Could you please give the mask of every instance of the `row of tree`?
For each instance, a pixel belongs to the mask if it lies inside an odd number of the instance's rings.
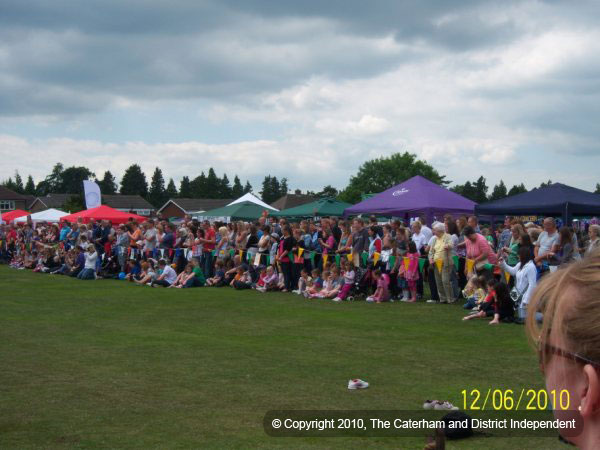
[[[251,193],[253,189],[248,180],[243,186],[237,174],[231,184],[226,173],[220,179],[212,168],[191,179],[187,176],[182,177],[178,190],[172,178],[166,183],[161,169],[156,167],[149,184],[139,164],[133,164],[126,169],[119,186],[114,175],[109,171],[105,171],[103,177],[99,178],[87,168],[82,166],[65,168],[61,163],[57,163],[46,177],[36,185],[30,174],[25,184],[18,172],[2,184],[10,189],[23,194],[42,196],[52,193],[69,193],[81,197],[83,180],[92,179],[97,181],[103,194],[138,194],[145,198],[155,207],[160,207],[170,198],[238,198],[246,193]],[[330,185],[325,186],[320,192],[307,191],[307,194],[316,197],[336,197],[349,203],[360,202],[362,194],[381,192],[418,174],[444,187],[451,183],[428,163],[417,159],[416,155],[405,152],[368,161],[361,165],[356,175],[352,176],[347,187],[341,191]],[[498,199],[528,191],[523,183],[514,186],[509,190],[502,179],[488,195],[489,188],[484,177],[480,176],[477,180],[454,186],[449,189],[479,203]],[[271,203],[288,193],[288,183],[286,177],[279,180],[275,176],[267,175],[263,180],[260,194],[266,203]],[[539,186],[543,187],[553,183],[549,180]],[[596,193],[600,193],[600,182],[596,187]]]
[[[214,198],[233,199],[241,197],[244,193],[251,193],[253,189],[248,180],[243,186],[240,179],[236,174],[232,185],[226,173],[220,179],[213,168],[192,179],[187,176],[183,176],[178,190],[172,178],[166,183],[161,169],[156,167],[149,184],[139,164],[133,164],[126,169],[119,186],[114,175],[109,171],[105,171],[101,179],[85,167],[71,167],[65,168],[61,163],[57,163],[46,177],[36,185],[30,174],[25,185],[17,170],[13,181],[12,176],[1,185],[22,194],[40,196],[44,196],[51,193],[64,193],[82,197],[83,180],[96,180],[103,194],[110,195],[118,193],[132,195],[140,195],[148,200],[154,207],[161,207],[169,198]],[[265,202],[271,203],[288,192],[287,181],[284,177],[281,181],[269,175],[264,178],[261,194]]]

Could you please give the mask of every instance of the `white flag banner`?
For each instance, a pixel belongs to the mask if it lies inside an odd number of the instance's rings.
[[[84,191],[86,204],[86,208],[89,209],[97,207],[101,205],[101,193],[100,188],[98,184],[92,181],[88,180],[83,180],[84,187]]]

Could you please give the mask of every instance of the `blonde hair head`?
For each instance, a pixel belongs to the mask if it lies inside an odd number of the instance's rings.
[[[528,308],[527,328],[530,339],[537,345],[548,343],[551,336],[560,342],[563,349],[573,352],[590,360],[600,363],[600,249],[581,260],[573,263],[557,271],[544,277],[537,287]],[[536,312],[543,313],[543,321],[539,325],[536,320]],[[543,359],[548,359],[549,355],[543,355]]]

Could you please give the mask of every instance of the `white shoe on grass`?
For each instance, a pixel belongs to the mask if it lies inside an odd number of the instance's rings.
[[[369,387],[369,383],[360,379],[352,379],[354,380],[349,380],[348,385],[348,389],[350,390],[365,389]]]
[[[442,403],[438,402],[434,407],[435,410],[458,410],[459,408],[451,404],[450,402],[446,401]]]
[[[442,403],[437,400],[426,400],[423,405],[423,408],[428,410],[433,409],[434,409],[436,405],[440,404]]]

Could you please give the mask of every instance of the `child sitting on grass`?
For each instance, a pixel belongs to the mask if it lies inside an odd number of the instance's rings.
[[[514,318],[514,305],[509,293],[508,286],[504,283],[499,281],[493,284],[491,288],[488,292],[488,296],[481,306],[481,309],[477,312],[463,318],[463,320],[468,320],[476,318],[494,317],[489,323],[491,325],[499,324],[501,320],[508,322],[512,322]]]
[[[192,264],[187,264],[184,270],[177,277],[174,283],[167,287],[169,288],[183,288],[189,279],[195,277]]]
[[[375,293],[371,296],[367,297],[366,301],[370,303],[380,303],[385,301],[389,301],[389,277],[386,273],[382,273],[380,269],[376,269],[373,273],[373,278],[376,283],[377,287]]]
[[[321,284],[313,283],[312,287],[305,292],[305,297],[310,298],[316,298],[321,291],[325,290],[329,290],[331,285],[329,278],[330,278],[330,272],[326,270],[322,272]]]
[[[304,293],[311,283],[312,279],[309,275],[307,268],[303,268],[300,273],[300,277],[298,281],[298,289],[293,291],[292,292],[298,295],[303,295],[303,292]]]
[[[336,298],[341,288],[342,283],[342,279],[340,275],[340,271],[337,266],[333,266],[329,272],[328,284],[328,288],[324,286],[319,293],[315,294],[315,298],[323,298],[332,299]]]
[[[267,275],[267,271],[265,266],[260,271],[258,280],[253,288],[259,291],[264,292],[266,291],[265,283],[265,279]]]
[[[487,286],[487,282],[484,276],[475,276],[470,278],[468,282],[463,291],[463,296],[468,300],[463,306],[463,308],[471,310],[482,302],[485,298],[486,294],[485,290]]]
[[[262,292],[278,290],[278,286],[279,276],[275,271],[273,266],[269,266],[262,269],[259,279],[256,286],[256,290]]]
[[[343,270],[342,274],[343,278],[343,284],[338,295],[333,299],[335,302],[339,302],[348,298],[350,300],[353,298],[349,296],[354,285],[355,277],[354,265],[346,260],[341,261],[341,266]]]
[[[307,287],[303,294],[305,298],[309,298],[310,295],[317,293],[322,289],[323,285],[323,279],[321,278],[321,274],[320,269],[316,268],[311,271],[312,276],[312,280]]]
[[[206,286],[215,286],[219,287],[223,286],[225,277],[225,271],[224,269],[225,265],[223,261],[218,258],[215,264],[216,268],[215,272],[215,276],[210,278],[206,280]]]
[[[467,316],[463,317],[463,320],[469,320],[475,318],[487,317],[488,311],[493,311],[493,306],[494,298],[496,294],[495,289],[496,283],[488,283],[486,289],[486,295],[484,299],[475,307],[472,310]]]

